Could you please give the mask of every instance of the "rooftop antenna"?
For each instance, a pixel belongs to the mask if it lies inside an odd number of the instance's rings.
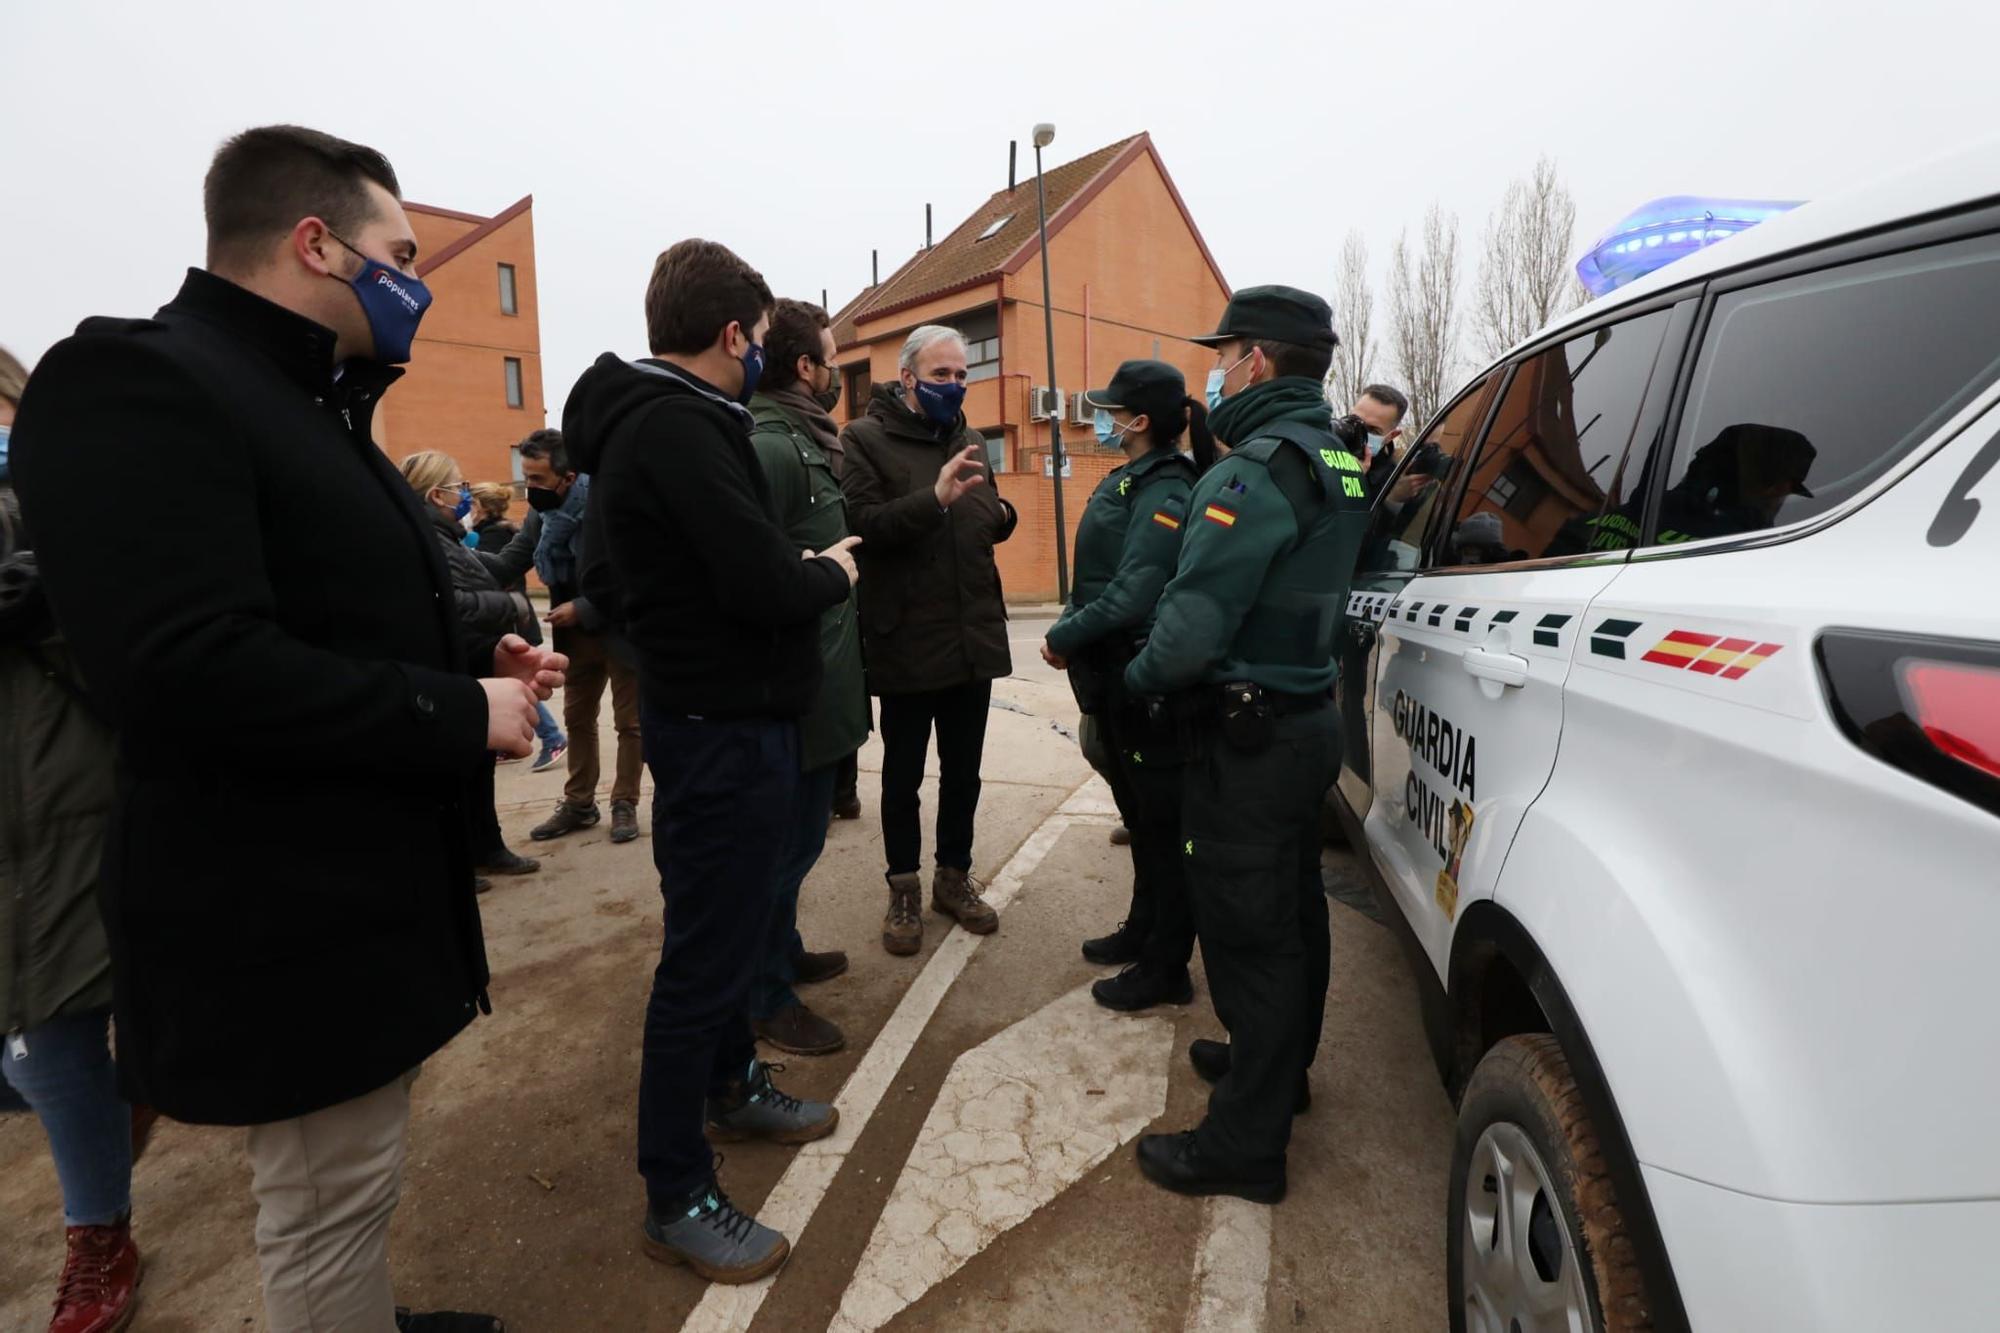
[[[1018,147],[1018,140],[1010,140],[1009,149],[1008,190],[1010,194],[1016,187],[1016,167]]]
[[[871,250],[871,287],[879,285],[879,249]]]
[[[925,251],[931,249],[933,244],[932,209],[932,205],[926,202],[925,211]]]
[[[821,309],[825,310],[829,308],[828,296],[827,289],[822,289],[822,294]]]

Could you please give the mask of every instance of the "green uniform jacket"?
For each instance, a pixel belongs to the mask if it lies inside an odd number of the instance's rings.
[[[850,535],[845,500],[829,459],[801,420],[770,397],[759,395],[751,401],[753,424],[751,441],[772,493],[777,523],[800,550],[821,551]],[[838,761],[859,748],[870,730],[871,722],[864,682],[856,598],[851,589],[848,598],[823,614],[819,633],[823,672],[817,696],[800,721],[801,770],[809,772]]]
[[[0,1033],[29,1030],[61,1016],[109,1008],[112,997],[108,946],[98,902],[99,869],[114,792],[113,736],[74,693],[76,676],[60,641],[50,638],[35,646],[11,641],[0,647],[0,834]]]
[[[1068,607],[1046,636],[1053,651],[1071,658],[1114,636],[1129,636],[1152,623],[1160,593],[1174,573],[1195,475],[1194,464],[1172,449],[1156,449],[1111,471],[1089,498],[1076,533],[1074,580]]]
[[[1331,412],[1325,427],[1293,419],[1262,422],[1200,479],[1192,494],[1176,573],[1163,592],[1147,646],[1126,670],[1126,685],[1137,694],[1166,695],[1198,685],[1246,680],[1285,694],[1315,694],[1329,690],[1337,674],[1335,651],[1354,565],[1368,519],[1362,466],[1331,434]]]

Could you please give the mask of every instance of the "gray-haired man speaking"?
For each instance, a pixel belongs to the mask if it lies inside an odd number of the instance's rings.
[[[1012,535],[1018,515],[993,487],[982,434],[968,426],[963,410],[968,357],[962,337],[953,329],[929,324],[912,331],[901,353],[899,382],[877,386],[861,418],[845,427],[842,486],[861,547],[860,615],[869,692],[879,697],[883,758],[881,808],[890,898],[882,939],[891,954],[915,954],[922,946],[920,785],[933,726],[941,765],[931,906],[977,934],[993,931],[998,919],[970,873],[984,736],[993,680],[1011,672],[1003,598],[992,548]]]

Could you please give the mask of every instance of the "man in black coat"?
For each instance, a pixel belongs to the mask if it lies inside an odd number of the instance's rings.
[[[400,1183],[411,1083],[419,1066],[486,1006],[487,971],[466,836],[465,789],[488,751],[529,752],[537,699],[561,684],[562,658],[507,635],[488,662],[465,663],[446,566],[412,493],[369,436],[374,403],[397,377],[429,295],[415,275],[416,247],[391,166],[376,151],[303,128],[248,130],[220,148],[205,181],[209,261],[153,319],[90,319],[46,356],[26,391],[13,437],[13,473],[37,538],[48,594],[96,705],[117,730],[122,774],[101,889],[113,964],[118,1066],[127,1096],[186,1122],[248,1126],[268,1326],[275,1330],[396,1328],[385,1242]],[[342,516],[343,542],[318,540],[328,508]]]
[[[983,437],[969,425],[962,409],[969,371],[965,339],[949,326],[923,325],[910,332],[901,351],[899,382],[878,386],[861,414],[844,429],[843,490],[855,530],[865,541],[859,604],[869,692],[879,697],[882,741],[881,810],[889,901],[881,938],[888,953],[908,956],[922,948],[920,787],[934,730],[940,762],[931,907],[975,934],[997,930],[997,916],[971,872],[983,750],[993,681],[1012,672],[1004,598],[994,548],[1013,534],[1019,514],[996,492]]]
[[[838,1118],[830,1105],[793,1098],[773,1087],[767,1066],[756,1059],[748,1008],[800,779],[797,719],[815,700],[820,673],[819,625],[822,613],[845,601],[856,576],[849,537],[820,552],[798,550],[778,524],[770,486],[753,450],[748,402],[763,368],[762,340],[775,304],[762,277],[719,243],[688,239],[660,255],[645,300],[651,356],[630,362],[607,352],[580,378],[564,407],[563,432],[575,467],[593,476],[586,510],[582,592],[616,614],[639,660],[642,737],[655,785],[653,850],[666,903],[664,941],[646,1016],[639,1091],[638,1164],[649,1196],[642,1243],[652,1257],[689,1266],[710,1281],[749,1282],[776,1270],[790,1251],[786,1238],[733,1207],[715,1182],[708,1138],[802,1143],[832,1133]]]

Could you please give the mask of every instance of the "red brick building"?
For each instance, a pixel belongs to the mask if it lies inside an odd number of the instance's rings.
[[[408,373],[383,400],[375,419],[375,439],[394,461],[423,449],[440,449],[456,457],[468,481],[514,481],[518,476],[512,447],[529,432],[545,425],[531,195],[490,217],[413,203],[404,204],[419,243],[418,272],[435,295],[415,342]]]
[[[849,302],[834,318],[844,383],[841,416],[861,410],[874,384],[897,381],[899,349],[910,330],[921,324],[950,324],[966,337],[971,374],[964,410],[969,423],[985,435],[1001,493],[1021,511],[1021,527],[998,551],[1002,578],[1010,601],[1046,601],[1056,596],[1053,484],[1044,474],[1050,458],[1048,373],[1035,181],[1032,175],[996,193],[951,232]],[[1214,353],[1186,339],[1215,328],[1231,292],[1148,134],[1142,133],[1045,172],[1058,388],[1063,391],[1062,440],[1073,465],[1064,486],[1070,550],[1084,500],[1122,455],[1100,450],[1076,394],[1107,382],[1121,360],[1150,356],[1177,365],[1199,397]]]

